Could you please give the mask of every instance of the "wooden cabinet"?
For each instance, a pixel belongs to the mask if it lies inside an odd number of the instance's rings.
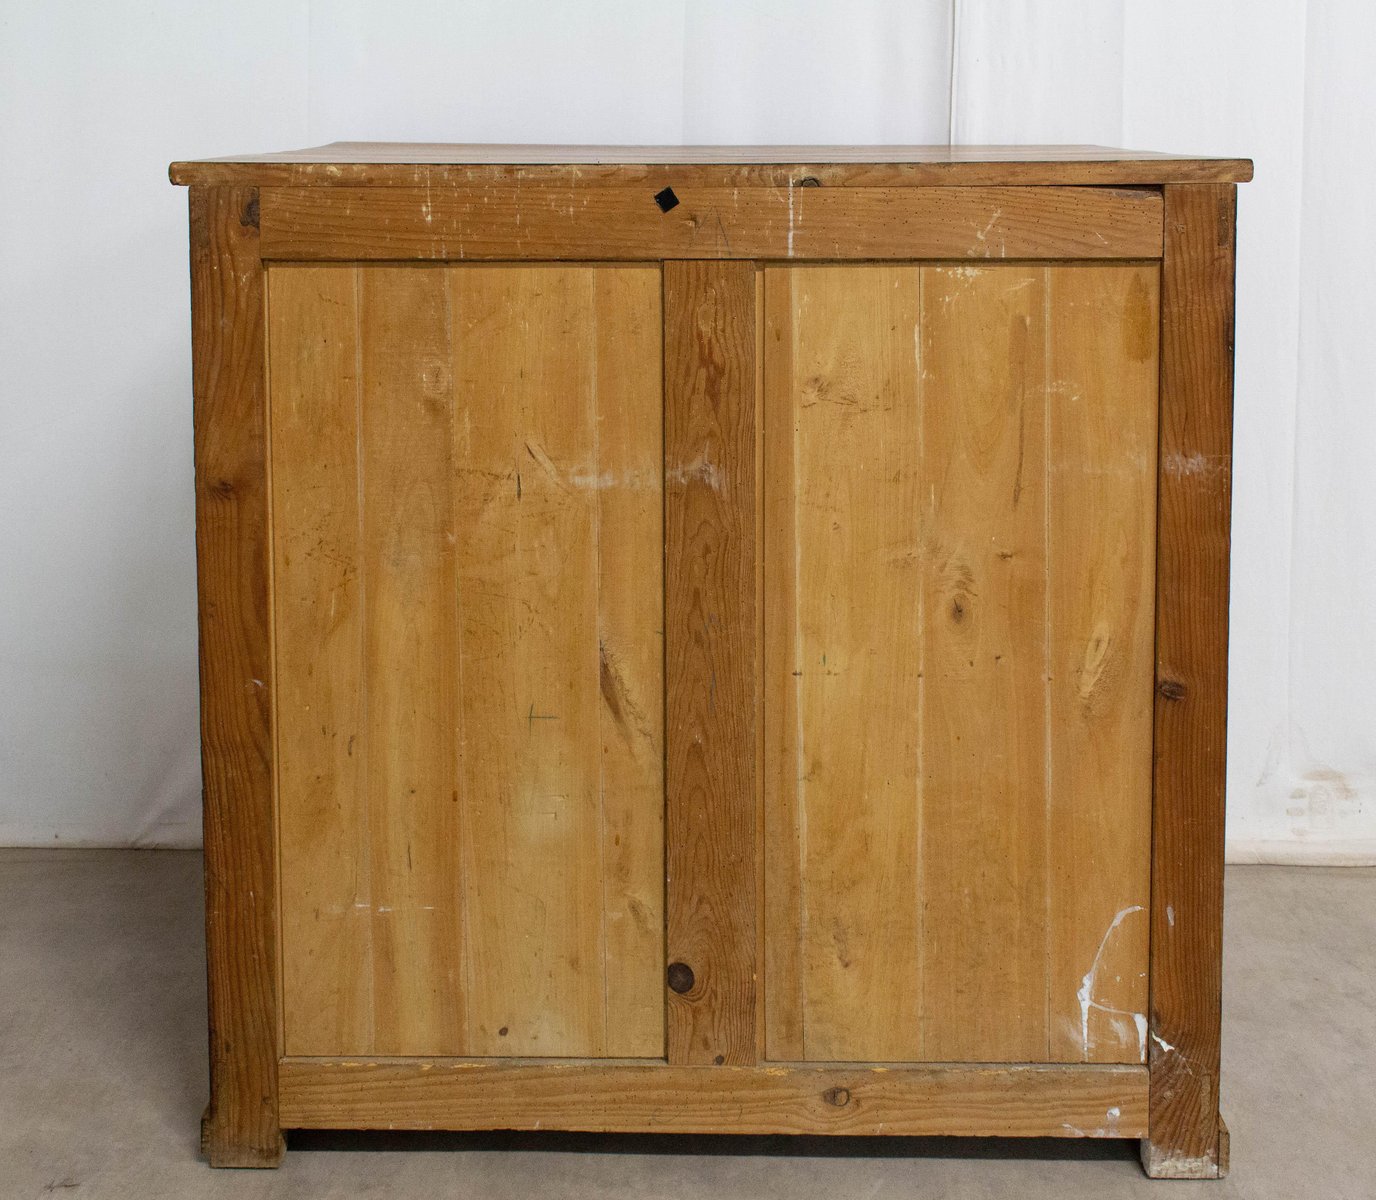
[[[1139,1137],[1152,1174],[1209,1176],[1227,1168],[1218,1082],[1234,191],[1251,164],[1094,150],[568,149],[341,145],[295,154],[174,165],[173,180],[190,184],[212,1084],[203,1142],[212,1164],[273,1165],[283,1128],[505,1128]]]

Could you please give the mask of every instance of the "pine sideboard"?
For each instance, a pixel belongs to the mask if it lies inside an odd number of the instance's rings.
[[[202,1144],[212,1165],[275,1166],[288,1128],[510,1129],[1134,1138],[1151,1175],[1209,1178],[1227,1170],[1219,1062],[1235,192],[1251,163],[1090,148],[559,147],[340,143],[315,150],[173,164],[172,180],[189,186],[211,1091]]]

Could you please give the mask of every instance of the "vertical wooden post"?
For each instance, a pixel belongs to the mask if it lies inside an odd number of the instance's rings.
[[[190,192],[195,453],[211,1097],[202,1126],[202,1151],[213,1166],[276,1166],[285,1150],[278,1122],[275,863],[272,776],[272,679],[269,606],[269,539],[263,278],[258,235],[258,201],[256,189],[195,187]]]
[[[749,261],[685,261],[664,263],[666,774],[668,1057],[672,1064],[749,1064],[757,1061],[756,922],[757,805],[755,780],[757,740],[756,391],[757,320],[755,266]]]
[[[1164,189],[1164,251],[1162,269],[1156,664],[1149,1026],[1150,1107],[1149,1136],[1142,1145],[1144,1167],[1154,1177],[1211,1178],[1227,1170],[1227,1133],[1219,1117],[1219,1090],[1233,336],[1235,185],[1167,185]]]

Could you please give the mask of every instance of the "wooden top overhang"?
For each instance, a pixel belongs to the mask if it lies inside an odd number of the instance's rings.
[[[1199,157],[1091,146],[605,146],[352,142],[338,142],[310,149],[171,163],[169,174],[173,184],[207,186],[287,186],[320,185],[413,186],[501,183],[570,186],[642,185],[651,182],[733,187],[805,185],[846,186],[1148,186],[1173,183],[1239,183],[1253,178],[1249,159]]]

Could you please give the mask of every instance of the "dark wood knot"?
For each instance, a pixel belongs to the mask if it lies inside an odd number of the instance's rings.
[[[851,1098],[849,1090],[844,1087],[833,1087],[823,1093],[822,1098],[827,1104],[838,1107],[844,1107],[849,1103]]]
[[[682,995],[691,991],[695,983],[694,971],[687,964],[680,962],[670,963],[667,969],[667,982],[669,989],[678,994]]]
[[[1187,693],[1187,688],[1185,684],[1175,680],[1166,679],[1158,681],[1157,690],[1162,697],[1168,700],[1176,701],[1184,699]]]

